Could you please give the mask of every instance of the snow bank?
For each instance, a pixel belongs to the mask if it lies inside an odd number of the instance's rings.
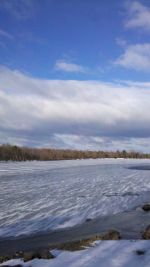
[[[128,241],[122,240],[124,241],[100,241],[95,243],[94,247],[90,248],[80,251],[73,252],[63,251],[52,251],[56,258],[49,260],[43,260],[35,259],[27,263],[23,263],[22,260],[11,260],[2,264],[4,265],[8,265],[12,266],[16,264],[22,264],[23,267],[30,267],[28,266],[35,267],[150,267],[150,241],[143,241],[145,240],[137,241]],[[144,254],[138,255],[137,251],[141,250]]]

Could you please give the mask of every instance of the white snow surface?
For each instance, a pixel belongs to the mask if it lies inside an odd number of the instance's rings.
[[[150,160],[99,159],[95,160],[91,159],[87,160],[53,161],[49,162],[0,162],[0,237],[9,236],[18,236],[22,234],[26,234],[68,227],[84,222],[88,218],[94,218],[101,216],[113,214],[134,208],[150,200],[150,171],[133,169],[127,168],[130,166],[150,165]]]
[[[96,243],[94,247],[90,248],[80,251],[73,252],[63,251],[52,251],[56,256],[56,258],[48,260],[39,259],[35,259],[29,262],[24,263],[21,259],[15,260],[9,260],[1,265],[8,265],[12,266],[16,264],[22,264],[23,267],[82,267],[150,267],[150,241],[128,241],[122,240],[124,241],[100,241]],[[142,250],[146,253],[142,255],[137,255],[136,250]]]

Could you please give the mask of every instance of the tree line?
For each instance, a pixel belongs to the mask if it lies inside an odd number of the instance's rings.
[[[92,159],[101,158],[150,158],[150,154],[143,153],[132,151],[129,152],[125,150],[121,151],[91,151],[87,150],[87,151],[78,150],[60,149],[38,148],[33,148],[16,146],[7,144],[2,144],[4,145],[0,145],[0,161],[26,161],[37,160],[41,161],[56,160],[64,160],[79,159],[83,159],[94,158]]]

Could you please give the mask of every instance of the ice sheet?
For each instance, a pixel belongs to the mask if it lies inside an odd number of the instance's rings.
[[[150,201],[150,171],[146,170],[134,169],[128,167],[133,166],[138,166],[143,165],[150,166],[150,160],[134,160],[112,159],[101,159],[93,160],[88,160],[55,161],[47,162],[16,162],[0,163],[0,236],[17,236],[21,234],[26,234],[72,226],[83,222],[87,219],[110,214],[114,214],[121,211],[130,210],[135,207],[141,205],[145,202]]]

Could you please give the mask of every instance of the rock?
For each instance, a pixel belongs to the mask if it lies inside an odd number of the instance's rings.
[[[142,208],[143,210],[148,212],[149,210],[150,212],[150,204],[145,204]]]
[[[11,257],[7,256],[0,256],[0,263],[6,262],[7,261],[11,259]]]
[[[150,225],[148,226],[147,227],[145,231],[142,236],[143,238],[144,239],[149,240],[150,238]]]
[[[93,221],[92,220],[91,218],[87,218],[86,221],[87,222]]]
[[[42,259],[50,259],[54,258],[54,257],[49,250],[45,249],[45,250],[32,251],[26,252],[23,253],[23,258],[25,262],[29,261],[35,258]]]
[[[136,250],[136,254],[140,256],[140,255],[144,255],[145,253],[145,251],[143,250]]]
[[[50,259],[54,258],[54,257],[51,252],[47,249],[39,249],[41,250],[33,251],[29,251],[25,252],[21,251],[18,252],[13,255],[5,256],[1,256],[0,259],[0,263],[2,263],[12,259],[16,259],[20,258],[24,259],[24,263],[25,262],[29,261],[35,258],[42,259]],[[17,265],[12,265],[15,267],[21,267],[23,266],[19,264]],[[1,266],[10,267],[9,265],[8,265],[3,265]]]
[[[119,232],[115,230],[109,230],[107,233],[102,236],[102,240],[117,240],[121,239],[121,236]]]

